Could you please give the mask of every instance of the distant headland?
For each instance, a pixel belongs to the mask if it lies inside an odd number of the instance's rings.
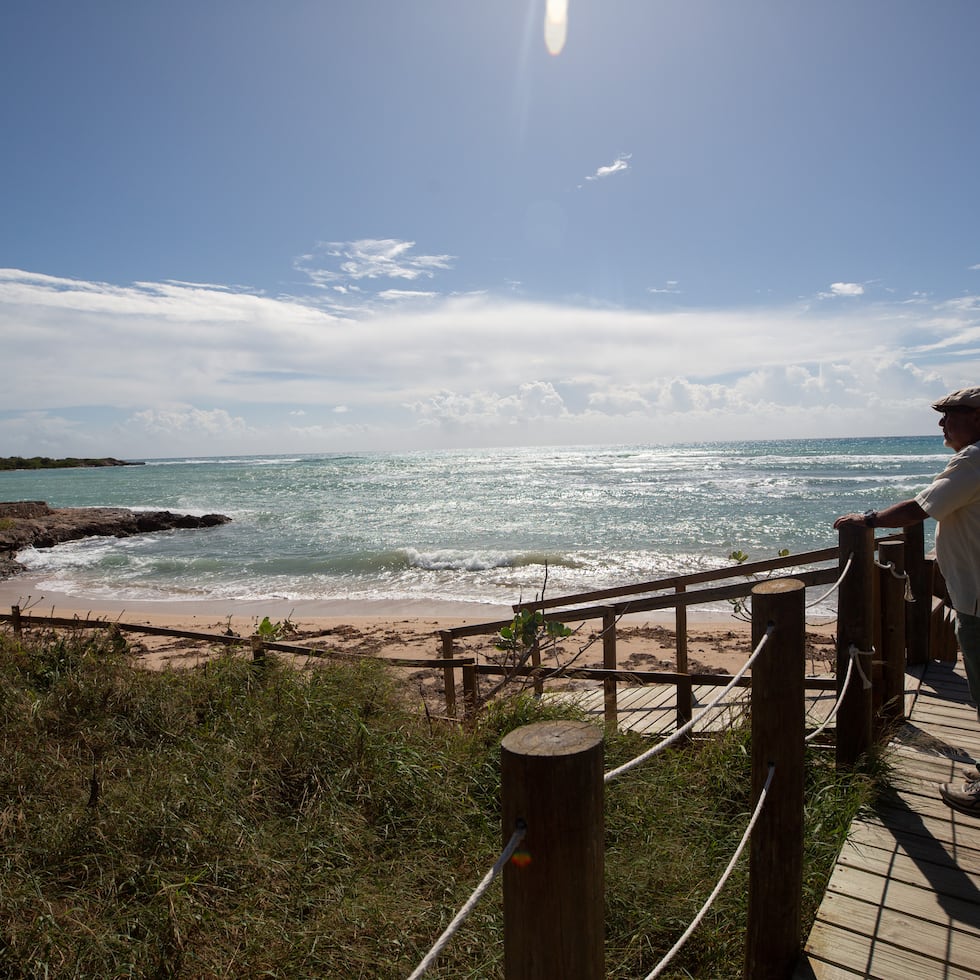
[[[136,462],[125,461],[110,457],[98,458],[53,458],[36,456],[27,458],[18,456],[0,457],[0,471],[9,470],[26,470],[92,467],[106,467],[140,465],[145,465],[142,461]]]

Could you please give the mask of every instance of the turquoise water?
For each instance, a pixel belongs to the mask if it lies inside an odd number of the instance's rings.
[[[610,586],[729,564],[727,554],[739,548],[754,559],[833,545],[833,517],[911,496],[941,470],[949,454],[939,436],[877,439],[761,441],[670,446],[639,446],[152,460],[134,467],[0,473],[0,500],[44,500],[53,506],[114,506],[230,515],[232,524],[204,531],[181,531],[123,539],[94,539],[19,555],[44,588],[89,598],[134,599],[440,600],[510,603],[539,593],[548,567],[548,595]],[[927,521],[927,548],[933,529]]]

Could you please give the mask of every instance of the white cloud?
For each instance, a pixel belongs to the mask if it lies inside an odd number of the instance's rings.
[[[864,295],[865,291],[864,285],[859,283],[835,282],[830,285],[830,292],[820,295],[825,296],[851,297]]]
[[[313,252],[298,257],[294,262],[294,267],[308,276],[315,285],[334,287],[365,279],[402,279],[411,281],[421,278],[432,278],[439,271],[451,269],[454,255],[424,255],[413,254],[415,242],[392,239],[362,239],[357,241],[320,243]]]
[[[633,154],[625,154],[620,156],[611,164],[605,166],[601,166],[592,174],[585,177],[586,181],[597,181],[625,171],[630,168],[629,161]]]
[[[128,419],[126,424],[143,429],[148,435],[166,437],[175,433],[198,433],[208,436],[238,435],[249,432],[249,427],[243,418],[233,416],[223,409],[202,410],[195,408],[184,409],[149,409],[135,413]]]
[[[377,294],[378,298],[385,301],[429,300],[440,294],[432,291],[419,291],[390,289],[381,291]]]
[[[143,456],[253,451],[257,452],[485,444],[526,441],[613,441],[791,435],[929,431],[931,417],[921,409],[941,393],[974,382],[980,374],[980,305],[973,296],[941,302],[796,305],[779,308],[645,311],[534,303],[509,295],[395,296],[381,307],[368,299],[342,317],[295,297],[271,297],[231,288],[169,282],[120,286],[0,270],[0,321],[7,370],[0,394],[0,454],[95,455]],[[359,420],[357,425],[337,426],[342,415]]]
[[[480,391],[465,393],[441,391],[410,406],[421,423],[481,428],[501,423],[508,425],[532,423],[547,418],[552,419],[566,414],[564,402],[550,382],[535,381],[519,385],[517,391],[510,394],[501,394],[491,391]]]

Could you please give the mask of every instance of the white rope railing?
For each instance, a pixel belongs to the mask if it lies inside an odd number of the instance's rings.
[[[698,722],[718,705],[737,684],[761,653],[774,630],[774,626],[771,623],[750,657],[718,695],[699,712],[670,736],[626,763],[605,773],[603,782],[609,782],[653,757],[681,738]]]
[[[915,600],[911,590],[911,581],[907,571],[899,572],[894,562],[883,563],[876,559],[875,566],[882,571],[890,571],[893,577],[897,579],[905,581],[905,601],[910,602]]]
[[[484,877],[467,901],[449,924],[417,967],[410,975],[408,980],[418,980],[429,968],[455,934],[489,887],[513,855],[526,833],[526,826],[519,824],[500,856]]]
[[[867,677],[858,657],[862,653],[853,643],[849,649],[849,662],[843,685],[836,702],[824,722],[816,729],[805,737],[805,741],[811,741],[826,729],[835,718],[842,704],[852,678],[855,664],[862,679],[863,686],[865,690],[871,687],[871,680]],[[872,648],[871,655],[875,652]]]
[[[817,605],[823,601],[839,588],[848,575],[853,562],[853,552],[848,558],[842,571],[839,577],[823,595],[805,605],[807,609]]]
[[[730,861],[715,887],[697,915],[683,934],[655,968],[646,976],[645,980],[656,980],[701,923],[715,900],[727,882],[751,835],[765,804],[776,766],[770,765],[767,778],[747,827]]]

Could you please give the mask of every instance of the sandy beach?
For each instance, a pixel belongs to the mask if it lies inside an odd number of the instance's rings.
[[[287,642],[312,646],[333,654],[390,658],[437,658],[443,654],[439,631],[459,626],[506,620],[513,614],[508,606],[472,603],[428,601],[374,602],[334,600],[296,603],[280,600],[117,601],[85,598],[41,590],[30,575],[22,575],[0,582],[0,610],[7,612],[15,605],[30,616],[112,620],[127,624],[157,626],[213,634],[233,633],[243,637],[251,636],[266,616],[272,624],[280,624],[279,638]],[[735,673],[751,654],[751,625],[730,615],[688,615],[688,663],[691,672]],[[617,627],[618,658],[621,669],[672,670],[676,667],[676,639],[673,614],[625,616]],[[206,642],[136,633],[129,637],[148,668],[191,666],[215,654]],[[573,657],[578,666],[602,666],[602,646],[598,639],[600,621],[577,623],[570,617],[567,623],[574,635],[562,640],[544,663],[568,663]],[[832,622],[818,621],[807,624],[807,673],[826,673],[835,658]],[[453,652],[459,656],[496,657],[492,634],[458,639]],[[441,671],[413,669],[408,675],[430,694],[441,682]]]

